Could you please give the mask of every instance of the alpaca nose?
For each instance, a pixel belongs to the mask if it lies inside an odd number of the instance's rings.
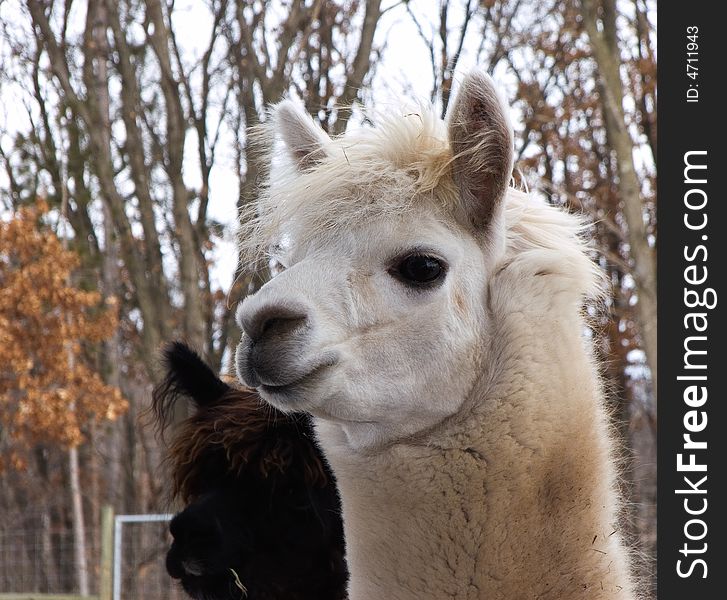
[[[308,318],[304,311],[298,307],[292,307],[272,304],[274,305],[265,305],[250,314],[243,314],[241,318],[241,325],[245,333],[253,343],[274,338],[283,339],[298,329],[306,325]]]
[[[236,361],[238,374],[241,380],[251,387],[258,387],[262,384],[273,386],[285,385],[301,377],[306,369],[305,363],[298,360],[305,352],[309,336],[310,322],[306,309],[296,304],[263,302],[258,303],[253,296],[250,303],[246,300],[239,314],[239,322],[244,333],[243,339],[238,347]]]

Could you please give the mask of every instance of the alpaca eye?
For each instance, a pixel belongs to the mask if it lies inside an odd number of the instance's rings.
[[[432,284],[441,279],[446,271],[445,265],[439,259],[423,254],[414,254],[408,256],[399,262],[390,272],[398,278],[411,285],[420,286]]]

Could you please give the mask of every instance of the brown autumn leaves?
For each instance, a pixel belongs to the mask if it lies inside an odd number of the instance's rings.
[[[113,299],[103,304],[99,292],[74,287],[74,271],[81,264],[78,255],[64,248],[62,242],[44,221],[49,207],[41,201],[34,206],[20,208],[10,219],[0,222],[0,375],[0,442],[5,450],[0,457],[0,470],[10,467],[22,469],[25,463],[24,453],[40,441],[73,448],[83,441],[83,428],[92,420],[114,419],[127,409],[127,404],[118,389],[105,384],[86,352],[86,345],[104,340],[111,336],[118,323],[116,303]]]

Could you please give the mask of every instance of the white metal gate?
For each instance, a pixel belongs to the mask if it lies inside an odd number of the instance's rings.
[[[114,541],[113,564],[113,600],[132,600],[128,598],[122,598],[122,567],[124,556],[124,530],[126,525],[161,522],[166,523],[173,517],[173,514],[133,514],[131,515],[116,515],[114,518]],[[171,586],[173,590],[178,587],[164,571],[165,584]],[[163,560],[161,560],[158,568],[163,570]],[[184,597],[183,596],[180,589],[180,597]]]

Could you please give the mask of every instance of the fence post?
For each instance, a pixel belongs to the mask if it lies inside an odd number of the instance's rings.
[[[101,559],[100,570],[99,593],[99,600],[112,600],[112,575],[114,532],[114,514],[113,507],[109,505],[105,505],[102,510],[101,527]]]

